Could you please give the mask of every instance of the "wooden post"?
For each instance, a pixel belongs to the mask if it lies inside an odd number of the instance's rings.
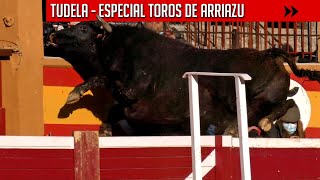
[[[44,135],[43,112],[43,78],[42,65],[43,53],[42,30],[42,0],[1,0],[0,23],[0,49],[8,49],[14,52],[8,61],[0,61],[1,65],[2,85],[2,104],[5,109],[6,115],[6,135]]]
[[[239,47],[239,33],[237,29],[233,29],[232,32],[232,49],[240,48]]]
[[[74,134],[74,159],[75,165],[74,169],[75,175],[75,180],[100,180],[100,162],[99,147],[99,143],[98,132],[86,131],[76,131]]]

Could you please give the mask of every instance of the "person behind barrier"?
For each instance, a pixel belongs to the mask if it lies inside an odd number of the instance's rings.
[[[275,126],[278,130],[281,137],[284,138],[304,138],[305,136],[305,134],[303,130],[303,126],[302,122],[300,118],[300,112],[298,107],[296,105],[288,110],[286,114],[281,117],[276,121]]]

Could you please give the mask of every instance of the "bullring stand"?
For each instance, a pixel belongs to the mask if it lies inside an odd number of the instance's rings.
[[[246,100],[245,81],[252,79],[248,74],[238,73],[223,73],[201,72],[186,72],[183,76],[183,78],[188,78],[189,99],[190,113],[191,139],[192,147],[192,162],[193,180],[201,180],[202,178],[201,156],[200,129],[200,122],[199,103],[198,80],[198,76],[223,76],[234,77],[235,79],[236,94],[237,112],[238,126],[240,146],[240,154],[241,176],[242,180],[251,180],[251,175],[250,156],[248,140],[249,140],[248,135],[247,109]]]

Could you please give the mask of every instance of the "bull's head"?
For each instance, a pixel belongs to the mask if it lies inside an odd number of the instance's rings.
[[[81,49],[88,51],[92,51],[93,49],[91,48],[96,41],[98,39],[102,37],[105,31],[109,33],[113,32],[112,31],[112,27],[100,17],[98,15],[97,17],[97,21],[93,22],[83,22],[69,28],[62,30],[59,31],[55,33],[51,34],[50,39],[52,45],[58,47],[68,53],[73,53],[71,52],[75,51],[78,53]]]
[[[64,29],[51,34],[50,39],[51,45],[57,48],[61,57],[68,61],[85,80],[93,74],[90,73],[100,71],[101,66],[99,65],[98,52],[99,45],[106,33],[110,33],[112,30],[111,26],[99,17],[98,16],[98,20],[93,22],[82,22],[75,25],[69,28]]]
[[[74,53],[78,54],[80,52],[90,52],[95,53],[96,49],[95,50],[94,46],[97,42],[98,37],[99,39],[99,34],[103,34],[103,30],[99,28],[101,27],[95,22],[83,22],[69,28],[58,31],[55,33],[51,34],[50,39],[52,43],[52,45],[62,50],[67,55],[65,56],[71,55],[75,55]]]

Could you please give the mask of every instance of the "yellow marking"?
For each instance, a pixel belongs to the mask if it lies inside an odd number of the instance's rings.
[[[309,97],[311,105],[311,117],[309,122],[308,127],[316,128],[320,128],[320,109],[319,111],[320,105],[320,92],[318,91],[307,91],[307,93]]]
[[[60,110],[64,105],[66,101],[68,95],[73,89],[73,87],[66,87],[48,86],[44,86],[43,89],[43,93],[44,99],[43,97],[44,117],[44,123],[47,124],[85,124],[92,125],[101,124],[100,120],[96,117],[93,114],[93,113],[85,108],[83,108],[87,106],[80,106],[79,109],[75,108],[69,108],[70,109],[75,109],[70,115],[68,109],[68,108],[64,108],[65,110],[60,112],[65,112],[64,115],[65,118],[59,118],[58,115]],[[84,94],[87,95],[92,95],[91,91]],[[75,107],[76,102],[74,105],[70,105],[70,107]]]
[[[43,97],[44,111],[44,124],[80,124],[97,125],[101,124],[99,119],[93,115],[93,113],[85,108],[83,108],[87,105],[96,106],[94,107],[98,109],[105,108],[105,113],[107,113],[107,108],[103,105],[93,104],[92,102],[81,107],[75,110],[66,118],[58,118],[59,111],[64,105],[67,98],[68,94],[72,91],[73,87],[44,86],[43,91],[44,99]],[[320,103],[320,91],[307,91],[310,100],[311,106],[311,117],[309,122],[308,127],[315,128],[320,128],[320,109],[319,111]],[[84,95],[93,95],[89,92]]]

